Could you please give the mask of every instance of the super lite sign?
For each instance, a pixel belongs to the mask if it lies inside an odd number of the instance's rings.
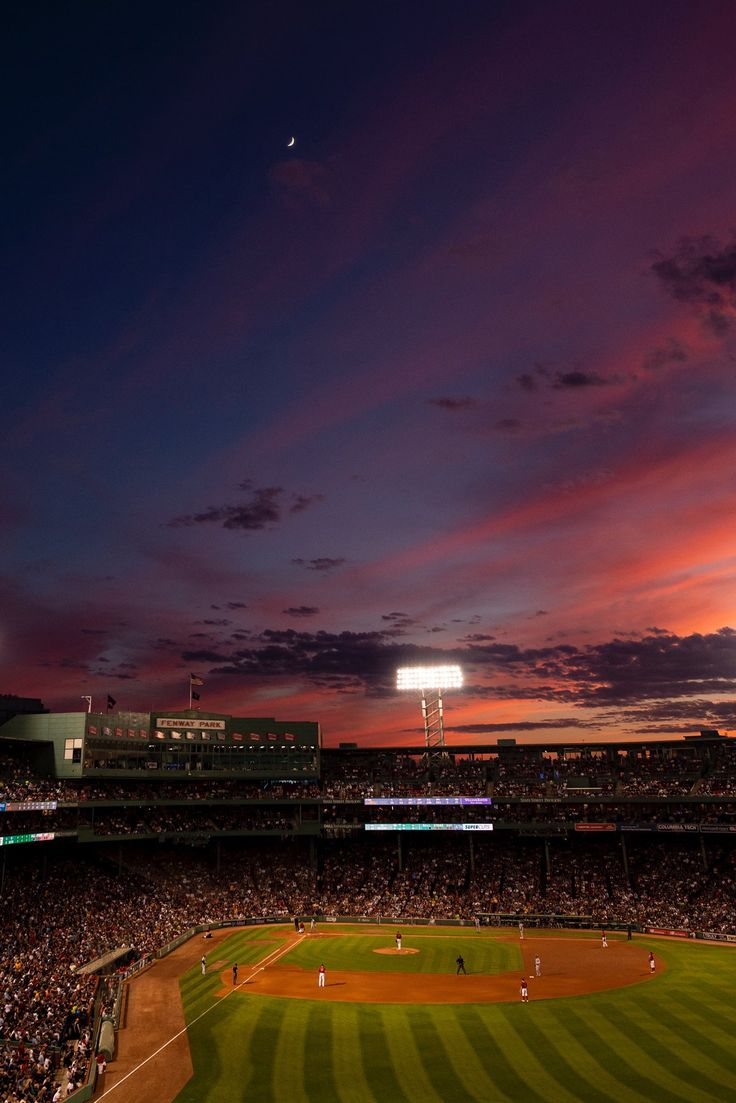
[[[50,841],[55,838],[55,833],[34,833],[15,835],[0,836],[0,846],[4,846],[30,842],[37,842]]]

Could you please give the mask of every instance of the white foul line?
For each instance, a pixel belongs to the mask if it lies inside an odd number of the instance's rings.
[[[268,966],[275,963],[278,959],[294,948],[305,935],[295,941],[289,943],[272,952],[259,962],[245,979],[227,991],[223,997],[209,1007],[187,1025],[131,1070],[117,1082],[97,1097],[98,1101],[104,1099],[182,1035],[192,1026],[216,1007],[221,1006],[223,1000],[227,998]]]

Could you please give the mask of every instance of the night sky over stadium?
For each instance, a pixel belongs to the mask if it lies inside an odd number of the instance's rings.
[[[459,661],[468,685],[446,702],[447,740],[586,739],[736,728],[736,65],[736,9],[732,2],[510,2],[396,3],[72,2],[19,6],[10,17],[3,70],[4,250],[0,620],[1,692],[40,696],[51,709],[81,709],[83,693],[133,709],[186,707],[190,672],[203,678],[202,709],[322,722],[326,740],[415,741],[422,725],[417,701],[392,691],[396,665]]]

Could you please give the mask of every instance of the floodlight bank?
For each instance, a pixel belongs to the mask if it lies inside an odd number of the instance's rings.
[[[457,665],[423,667],[422,666],[402,668],[397,669],[397,690],[451,689],[462,687],[463,681],[461,668]]]

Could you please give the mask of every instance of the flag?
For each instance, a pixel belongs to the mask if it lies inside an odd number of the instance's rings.
[[[116,703],[116,699],[114,698],[108,693],[107,698],[107,710],[110,711],[115,707]]]
[[[127,734],[129,738],[135,738],[137,734],[136,730],[131,728],[127,729]]]
[[[90,725],[88,728],[88,734],[91,735],[95,736],[98,734],[98,730],[96,726]]]
[[[226,736],[225,732],[219,731],[215,734],[217,734],[217,740],[223,742],[226,740]]]
[[[166,739],[165,738],[165,734],[163,731],[159,730],[155,730],[155,737],[160,740]]]
[[[260,734],[251,732],[249,737],[251,742],[259,742],[260,740]]]
[[[176,730],[171,729],[170,734],[173,739],[180,740],[181,738],[181,732]]]
[[[234,732],[232,735],[233,741],[238,742],[243,742],[243,735],[242,733]]]
[[[191,694],[192,701],[199,701],[200,699],[200,694],[192,689]]]
[[[268,733],[266,738],[270,741],[276,741],[278,736],[274,733]]]
[[[187,731],[186,734],[186,738],[191,741],[195,739],[195,733],[192,731]]]
[[[211,741],[211,732],[202,730],[200,733],[201,739],[204,741]]]
[[[192,686],[202,687],[205,684],[203,680],[200,676],[194,674],[190,674],[190,682]]]
[[[295,741],[295,737],[294,733],[286,732],[288,733],[284,733],[284,737],[286,741],[293,742]]]
[[[104,727],[103,726],[102,731],[103,736],[109,737],[111,735],[111,731],[110,727]]]

